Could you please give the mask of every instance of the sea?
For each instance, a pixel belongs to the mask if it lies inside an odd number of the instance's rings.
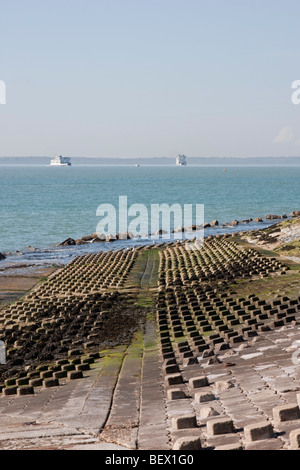
[[[146,237],[132,240],[121,240],[110,243],[95,243],[79,246],[58,246],[67,238],[77,239],[95,232],[99,222],[98,206],[108,204],[118,209],[120,196],[126,197],[128,205],[141,204],[149,208],[154,204],[204,205],[204,223],[218,220],[219,226],[205,229],[205,236],[213,234],[261,228],[276,222],[270,221],[243,223],[246,219],[260,217],[264,219],[266,214],[287,215],[292,211],[300,209],[300,166],[262,166],[198,166],[132,166],[74,165],[69,167],[53,167],[46,165],[0,165],[0,251],[8,256],[5,260],[0,262],[2,268],[9,264],[17,263],[48,264],[64,264],[75,256],[101,250],[105,251],[131,247],[154,242]],[[239,225],[233,226],[226,225],[234,220],[240,221]]]

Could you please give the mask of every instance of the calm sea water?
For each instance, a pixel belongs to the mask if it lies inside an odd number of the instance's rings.
[[[216,219],[221,223],[231,222],[234,218],[240,220],[259,216],[263,217],[269,213],[283,214],[300,209],[300,167],[288,166],[228,167],[226,173],[222,167],[211,167],[189,166],[185,167],[149,166],[132,167],[126,166],[74,166],[67,168],[58,168],[47,166],[4,166],[0,165],[0,252],[23,250],[29,245],[45,251],[69,237],[76,238],[95,232],[99,219],[96,215],[97,208],[100,204],[109,203],[118,207],[118,197],[127,195],[129,204],[141,203],[149,207],[153,203],[205,204],[205,223]]]

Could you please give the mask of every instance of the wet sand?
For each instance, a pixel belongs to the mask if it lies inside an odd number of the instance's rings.
[[[29,265],[27,266],[21,265],[23,266],[16,266],[9,268],[5,268],[0,274],[0,310],[5,305],[14,301],[26,294],[30,290],[42,279],[53,273],[58,267],[49,267],[33,266]]]

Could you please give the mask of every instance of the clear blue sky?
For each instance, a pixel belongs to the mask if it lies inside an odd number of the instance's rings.
[[[136,157],[175,156],[178,152],[191,156],[300,156],[300,107],[291,103],[292,82],[300,78],[300,36],[299,32],[300,2],[296,0],[34,0],[0,1],[0,77],[7,85],[7,105],[0,105],[0,155],[76,155],[94,157]]]

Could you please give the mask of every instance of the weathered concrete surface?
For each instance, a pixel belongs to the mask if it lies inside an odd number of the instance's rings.
[[[160,368],[161,364],[156,335],[156,327],[154,322],[148,322],[146,327],[144,353],[143,359],[142,378],[141,400],[140,407],[140,420],[137,441],[137,448],[141,450],[154,450],[169,449],[169,440],[166,420],[167,420],[164,397],[163,382]]]
[[[0,433],[0,448],[4,449],[45,447],[60,448],[77,443],[100,443],[99,432],[104,425],[108,415],[110,408],[113,391],[117,380],[125,347],[113,351],[111,356],[92,365],[92,369],[84,373],[85,377],[76,381],[62,381],[59,387],[48,389],[39,388],[34,395],[23,397],[2,397],[0,401],[0,427],[5,429],[5,433]]]
[[[105,352],[105,356],[91,365],[91,369],[83,372],[84,378],[71,381],[60,379],[60,385],[49,389],[35,388],[35,395],[21,396],[13,395],[0,397],[0,449],[87,449],[102,450],[132,449],[169,450],[178,446],[189,446],[200,441],[202,449],[268,449],[289,449],[296,445],[294,436],[300,425],[297,412],[285,421],[274,419],[274,408],[299,404],[300,378],[298,354],[300,336],[299,313],[292,324],[269,331],[258,328],[254,337],[246,333],[241,343],[228,340],[227,348],[221,348],[210,339],[210,354],[203,354],[193,341],[194,337],[189,329],[191,320],[182,319],[183,340],[170,340],[170,324],[164,323],[161,330],[151,318],[147,319],[144,334],[139,338],[135,337],[130,345],[120,346]],[[138,288],[147,289],[154,280],[155,255],[142,258],[144,270],[138,278]],[[270,439],[268,433],[256,433],[260,439],[249,442],[248,428],[259,423],[269,423],[275,433]],[[194,426],[182,429],[172,428],[172,422],[183,415],[189,415]],[[233,425],[225,426],[220,434],[210,432],[216,419],[221,423],[227,422]],[[170,393],[171,388],[180,388],[186,398],[174,399]],[[192,378],[207,377],[200,388],[195,387]],[[177,375],[179,384],[169,385],[173,372]],[[212,400],[201,402],[198,392],[203,392]],[[173,363],[166,364],[167,354],[173,357]],[[163,347],[170,349],[164,358]]]

